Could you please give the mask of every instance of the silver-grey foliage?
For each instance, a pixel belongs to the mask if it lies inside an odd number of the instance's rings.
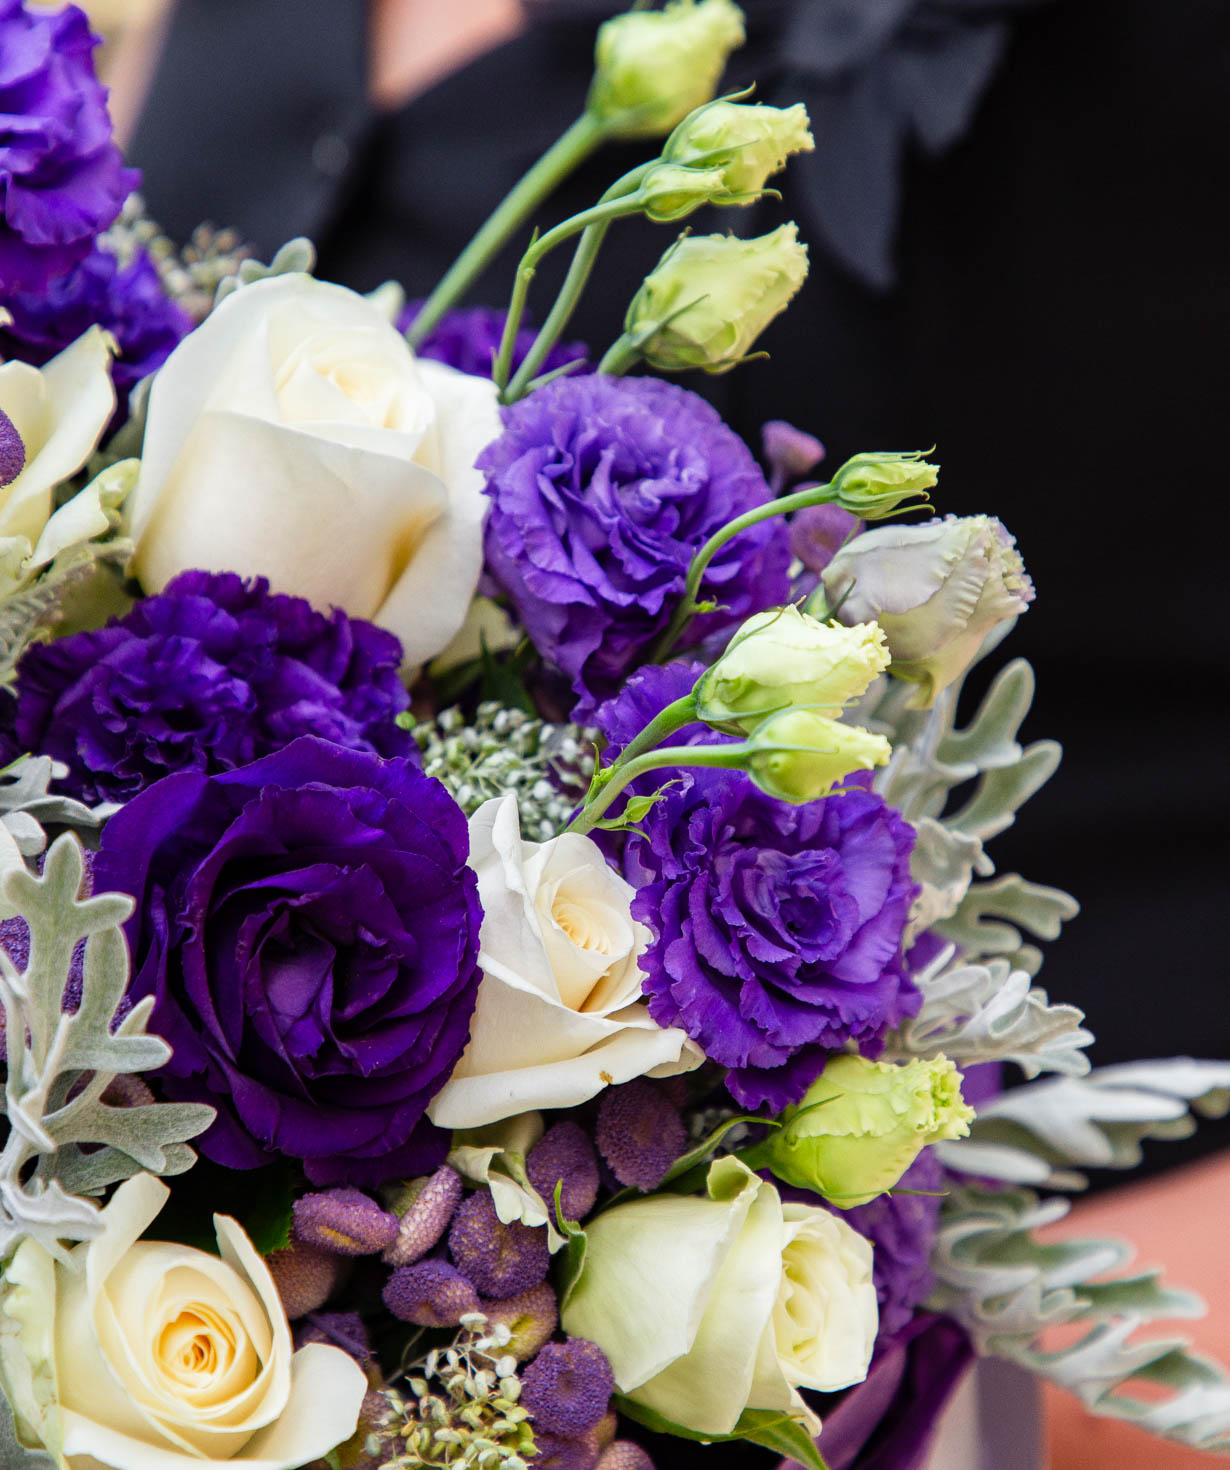
[[[1230,1062],[1169,1058],[1098,1068],[1085,1077],[1054,1077],[1009,1090],[981,1106],[968,1138],[936,1145],[944,1164],[955,1171],[1010,1183],[1068,1189],[1084,1188],[1082,1169],[1095,1167],[1128,1169],[1140,1162],[1143,1138],[1173,1139],[1188,1136],[1196,1126],[1188,1106],[1206,1116],[1220,1116],[1230,1104]]]
[[[47,841],[44,825],[51,824],[86,832],[100,827],[110,808],[104,807],[94,810],[71,798],[50,792],[52,779],[62,779],[67,773],[66,767],[47,756],[25,756],[0,770],[0,873],[42,853]]]
[[[1050,1003],[1045,991],[1033,985],[1030,975],[999,958],[976,964],[953,958],[951,948],[914,977],[923,997],[921,1010],[891,1037],[888,1056],[902,1058],[944,1056],[963,1064],[991,1061],[1014,1061],[1031,1079],[1043,1071],[1079,1075],[1089,1072],[1090,1063],[1084,1051],[1094,1037],[1082,1024],[1084,1014],[1074,1006]]]
[[[1114,1240],[1090,1239],[1043,1243],[1033,1233],[1064,1217],[1069,1202],[1055,1198],[1042,1202],[1028,1190],[985,1191],[971,1188],[957,1190],[945,1201],[932,1267],[938,1283],[929,1304],[961,1321],[981,1353],[1003,1357],[1075,1394],[1092,1412],[1133,1422],[1149,1432],[1207,1451],[1230,1453],[1230,1384],[1220,1366],[1190,1353],[1184,1338],[1135,1338],[1139,1325],[1161,1318],[1201,1315],[1203,1307],[1197,1296],[1162,1286],[1156,1272],[1104,1278],[1130,1260],[1131,1248]],[[1071,1324],[1088,1329],[1066,1347],[1048,1348],[1042,1335],[1049,1329]]]
[[[128,954],[121,927],[132,910],[132,899],[113,893],[80,898],[84,866],[79,841],[68,832],[52,843],[41,877],[19,868],[0,876],[0,917],[24,917],[30,933],[29,960],[21,972],[0,949],[0,1002],[4,1006],[7,1073],[3,1097],[10,1130],[0,1155],[0,1261],[26,1236],[36,1239],[59,1260],[68,1259],[60,1241],[89,1239],[100,1230],[100,1209],[89,1197],[143,1169],[164,1175],[186,1171],[196,1158],[186,1142],[210,1124],[215,1110],[200,1104],[111,1105],[103,1096],[116,1075],[144,1072],[163,1065],[170,1055],[168,1044],[144,1030],[154,1000],[139,1000],[117,1025],[112,1024],[129,978]],[[74,951],[81,938],[86,938],[81,1000],[75,1013],[62,1009]]]

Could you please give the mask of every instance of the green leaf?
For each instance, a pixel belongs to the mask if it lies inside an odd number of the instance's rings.
[[[578,1223],[564,1218],[561,1205],[563,1180],[557,1180],[553,1201],[554,1211],[560,1232],[566,1237],[567,1243],[558,1278],[558,1295],[561,1305],[565,1304],[582,1272],[587,1251],[587,1238],[584,1230]]]
[[[810,1470],[829,1470],[806,1428],[799,1420],[777,1411],[745,1409],[732,1432],[727,1434],[701,1433],[676,1423],[627,1397],[616,1394],[611,1401],[619,1413],[654,1432],[707,1444],[740,1441],[752,1442],[798,1461]]]

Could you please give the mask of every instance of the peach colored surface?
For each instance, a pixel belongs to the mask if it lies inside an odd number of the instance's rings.
[[[1133,1267],[1164,1267],[1167,1285],[1195,1288],[1207,1299],[1210,1308],[1206,1318],[1143,1328],[1141,1334],[1189,1337],[1196,1349],[1230,1366],[1230,1154],[1226,1152],[1153,1180],[1128,1186],[1075,1205],[1069,1217],[1045,1233],[1057,1240],[1082,1234],[1126,1237],[1138,1247]],[[1229,1462],[1158,1440],[1130,1426],[1092,1417],[1066,1393],[1049,1390],[1045,1398],[1050,1470],[1204,1470]]]

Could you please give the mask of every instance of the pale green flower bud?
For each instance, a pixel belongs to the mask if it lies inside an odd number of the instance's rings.
[[[793,606],[759,612],[745,621],[715,664],[701,678],[694,688],[699,718],[727,732],[748,735],[764,717],[781,710],[805,706],[820,714],[836,717],[847,703],[860,697],[890,660],[882,631],[873,623],[850,626],[821,622]]]
[[[744,359],[758,336],[785,307],[798,290],[807,274],[807,248],[797,238],[797,227],[791,222],[766,235],[749,239],[715,235],[681,237],[644,281],[625,318],[625,336],[639,343],[643,358],[660,371],[681,371],[697,367],[712,373],[724,372]]]
[[[815,148],[807,113],[802,103],[784,109],[719,100],[693,113],[682,121],[664,145],[662,157],[666,163],[704,169],[721,166],[726,197],[714,197],[714,203],[738,202],[761,194],[769,178],[781,170],[790,155]]]
[[[702,168],[660,163],[651,168],[637,191],[647,217],[657,222],[671,222],[679,219],[708,203],[737,202],[722,197],[725,191],[725,177],[720,167]]]
[[[595,48],[595,73],[587,104],[588,111],[606,122],[610,136],[631,139],[664,136],[694,109],[712,99],[729,56],[745,40],[743,14],[733,0],[672,0],[661,10],[631,12],[611,18],[600,27]]]
[[[873,1062],[860,1056],[843,1054],[832,1059],[797,1107],[787,1108],[766,1142],[766,1158],[774,1174],[783,1181],[818,1194],[844,1209],[862,1205],[893,1188],[926,1145],[967,1136],[974,1113],[961,1096],[961,1073],[948,1058],[914,1059],[902,1065]]]
[[[851,540],[823,570],[822,581],[828,601],[847,625],[875,618],[884,631],[892,657],[891,673],[919,685],[912,702],[916,708],[929,707],[940,693],[966,670],[988,635],[999,624],[1024,612],[1035,593],[1013,539],[998,520],[987,516],[948,517],[923,524],[877,527]]]
[[[750,748],[747,768],[755,783],[767,794],[796,805],[829,795],[848,774],[888,763],[892,748],[885,737],[807,710],[791,709],[771,716],[757,726],[747,741]]]
[[[873,452],[856,455],[839,469],[831,482],[839,506],[864,519],[881,519],[910,499],[928,499],[926,492],[937,484],[938,467],[925,461],[922,456],[928,451],[909,452]]]

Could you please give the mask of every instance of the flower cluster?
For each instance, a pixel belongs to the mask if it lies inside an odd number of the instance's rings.
[[[476,1470],[650,1470],[675,1458],[653,1435],[745,1439],[818,1470],[821,1418],[904,1392],[904,1353],[923,1336],[942,1198],[963,1158],[1026,1179],[1063,1157],[1048,1141],[1029,1159],[979,1128],[958,1061],[1075,1067],[1073,1014],[1030,986],[1034,954],[1007,922],[1049,934],[1062,896],[1015,879],[970,890],[1038,768],[1015,742],[1020,675],[963,731],[950,719],[964,671],[1034,594],[1010,534],[988,515],[875,525],[929,498],[938,470],[922,453],[860,453],[819,481],[820,440],[779,420],[764,428],[764,466],[709,402],[656,372],[733,369],[802,284],[808,259],[794,227],[678,239],[629,302],[622,333],[590,372],[564,334],[608,235],[630,214],[663,224],[707,203],[738,209],[813,141],[805,112],[712,98],[744,22],[733,0],[675,0],[604,24],[585,116],[511,195],[431,296],[390,321],[389,300],[313,278],[304,241],[259,266],[228,236],[200,236],[175,266],[132,201],[119,229],[98,240],[133,181],[114,148],[83,14],[0,0],[0,339],[18,360],[0,364],[0,701],[8,768],[0,829],[0,1030],[6,1125],[0,1144],[0,1440],[86,1470],[472,1467]],[[500,244],[546,203],[539,187],[609,137],[658,148],[586,210],[535,234],[504,311],[459,305]],[[570,240],[576,253],[537,334],[524,314],[541,255]],[[948,792],[978,779],[976,795],[949,818]]]

